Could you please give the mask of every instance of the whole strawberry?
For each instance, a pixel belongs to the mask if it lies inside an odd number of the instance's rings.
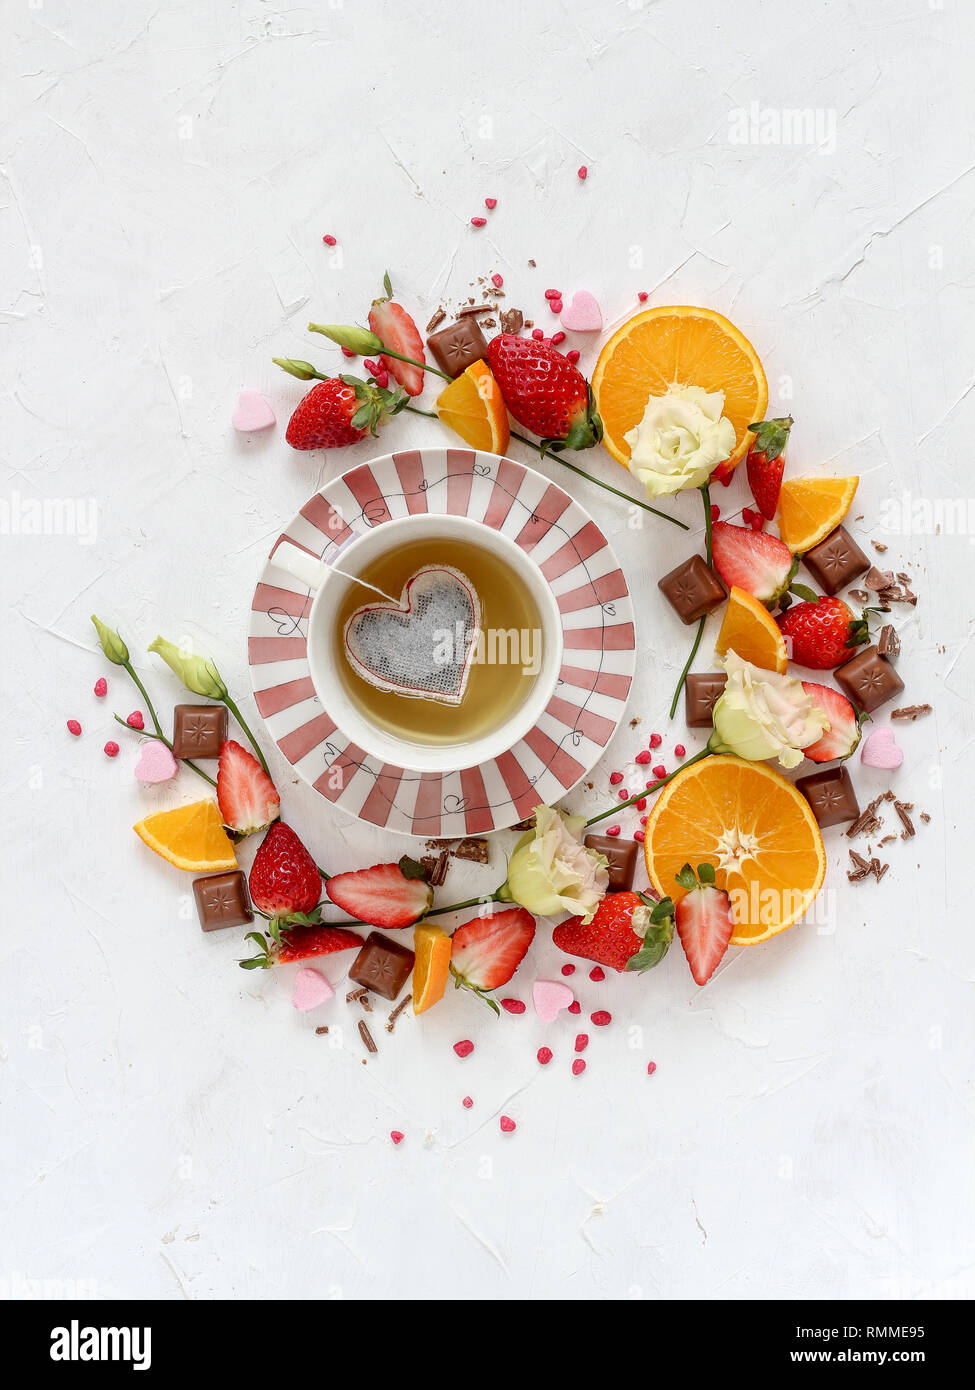
[[[287,442],[297,450],[327,449],[346,446],[358,442],[368,434],[376,435],[389,416],[397,413],[409,398],[401,389],[393,392],[349,376],[340,376],[319,381],[305,396],[292,414],[286,433]]]
[[[673,904],[669,898],[658,902],[648,894],[626,891],[607,894],[600,902],[591,921],[585,924],[581,915],[569,919],[553,929],[553,943],[566,953],[588,959],[618,971],[642,971],[657,965],[666,953],[673,936]]]
[[[554,348],[537,340],[502,332],[488,344],[488,364],[499,385],[508,410],[520,424],[544,440],[575,450],[592,447],[602,439],[602,423],[596,410],[588,383],[576,367]]]
[[[784,452],[791,428],[794,422],[791,416],[750,424],[749,429],[755,434],[746,459],[746,469],[749,486],[758,509],[766,519],[771,520],[775,518],[785,464]]]
[[[258,850],[249,875],[250,896],[255,907],[272,919],[272,936],[288,923],[308,924],[317,919],[317,910],[321,897],[322,879],[315,861],[292,829],[281,821],[275,821]]]
[[[856,618],[847,605],[838,598],[823,596],[814,601],[805,601],[794,605],[775,619],[786,640],[790,659],[802,666],[814,669],[831,669],[850,659],[856,646],[869,640],[866,618]]]

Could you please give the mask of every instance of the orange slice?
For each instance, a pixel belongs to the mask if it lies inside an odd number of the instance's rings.
[[[664,395],[674,385],[691,385],[726,393],[723,413],[736,428],[736,448],[722,468],[730,472],[746,452],[752,438],[748,426],[764,417],[768,400],[767,380],[761,363],[751,344],[729,320],[712,310],[690,306],[665,306],[641,312],[624,324],[603,347],[592,378],[592,387],[604,428],[603,444],[615,459],[626,467],[631,453],[623,435],[641,421],[650,395]]]
[[[423,925],[415,928],[414,935],[415,960],[412,979],[414,1015],[424,1012],[442,998],[449,978],[449,964],[451,956],[451,937],[435,925]]]
[[[507,411],[499,385],[484,361],[476,361],[446,387],[435,402],[436,411],[441,421],[449,427],[475,449],[498,454],[505,452],[511,437]]]
[[[202,800],[167,811],[158,812],[144,818],[132,828],[151,849],[176,867],[195,873],[206,873],[237,868],[237,860],[233,845],[223,827],[217,803],[211,800]]]
[[[728,650],[734,650],[742,659],[762,668],[784,674],[787,668],[787,650],[784,637],[768,610],[760,601],[743,589],[733,585],[715,649],[719,655],[725,655]]]
[[[823,539],[842,522],[850,509],[860,477],[805,477],[792,478],[782,484],[779,499],[779,530],[781,538],[793,553],[803,553]]]
[[[822,885],[825,872],[825,856],[821,834],[808,802],[786,778],[763,763],[752,763],[733,756],[714,755],[684,769],[660,792],[645,828],[644,850],[648,875],[657,892],[678,902],[685,891],[675,880],[683,864],[711,863],[715,868],[717,885],[729,893],[735,915],[734,945],[757,944],[787,929],[808,910]]]

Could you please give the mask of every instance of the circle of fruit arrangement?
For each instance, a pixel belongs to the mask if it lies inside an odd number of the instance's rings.
[[[733,756],[715,755],[685,769],[659,794],[646,824],[644,848],[648,876],[657,892],[679,903],[686,890],[676,881],[683,864],[705,862],[714,865],[717,886],[732,895],[736,922],[731,944],[752,946],[786,930],[805,913],[821,887],[825,873],[825,856],[821,834],[808,802],[787,779],[763,763],[752,763]]]
[[[649,395],[664,396],[673,385],[692,384],[711,392],[724,391],[723,415],[735,426],[736,448],[723,467],[729,473],[743,457],[748,445],[750,424],[763,419],[769,398],[765,371],[752,345],[730,321],[717,312],[693,306],[665,306],[645,311],[628,320],[603,347],[592,377],[592,388],[603,424],[603,445],[618,463],[627,466],[631,450],[623,435],[641,421]]]

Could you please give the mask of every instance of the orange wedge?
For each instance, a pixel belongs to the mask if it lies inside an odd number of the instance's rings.
[[[206,873],[237,868],[237,860],[233,845],[223,827],[217,803],[211,800],[201,800],[168,811],[153,813],[132,827],[146,845],[177,868],[196,873]]]
[[[510,439],[510,429],[507,411],[499,385],[484,361],[476,361],[446,387],[434,403],[439,419],[475,449],[500,454],[506,450]]]
[[[733,756],[710,756],[680,772],[659,794],[645,828],[644,848],[648,875],[657,892],[678,902],[685,891],[675,880],[683,864],[711,863],[715,869],[717,885],[729,892],[735,916],[734,945],[757,944],[785,930],[806,913],[824,882],[825,857],[821,834],[808,802],[786,778],[763,763],[752,763]]]
[[[695,386],[726,393],[723,414],[734,424],[737,447],[722,468],[730,472],[744,455],[752,438],[747,426],[763,418],[769,398],[764,369],[752,345],[729,320],[714,311],[692,306],[667,306],[644,311],[626,322],[603,347],[592,378],[592,387],[604,428],[603,444],[619,464],[628,465],[631,450],[623,435],[641,421],[650,395],[665,395],[672,385]]]
[[[715,647],[717,654],[722,655],[733,649],[742,659],[762,668],[784,674],[787,668],[787,649],[783,635],[765,605],[746,591],[734,585],[731,590],[729,601]]]
[[[414,941],[415,960],[412,979],[413,1005],[414,1015],[424,1012],[442,998],[449,978],[449,964],[451,956],[451,937],[435,925],[423,925],[415,928]]]
[[[851,506],[860,477],[805,477],[792,478],[782,484],[779,499],[779,530],[781,538],[794,554],[803,553],[823,539],[843,521]]]

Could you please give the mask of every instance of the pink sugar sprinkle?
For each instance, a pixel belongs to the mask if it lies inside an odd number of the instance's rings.
[[[595,1026],[602,1027],[607,1026],[612,1020],[612,1016],[608,1011],[600,1010],[590,1014],[591,1021]]]
[[[491,276],[492,283],[498,288],[502,287],[504,283],[503,277],[500,273],[496,273]]]
[[[581,1006],[578,1000],[574,1000],[573,1003],[568,1006],[568,1012],[577,1015],[581,1013]]]
[[[760,531],[764,530],[765,522],[765,518],[759,514],[753,516],[750,525],[753,531]]]
[[[100,677],[96,682],[94,686],[94,694],[99,698],[104,697],[107,693],[108,688],[107,681],[104,677]]]
[[[518,1015],[523,1014],[526,1010],[526,1005],[523,1001],[513,998],[506,998],[501,1000],[501,1007],[511,1014]]]
[[[515,1131],[516,1127],[516,1122],[506,1115],[502,1115],[499,1122],[501,1131],[505,1133],[510,1133]]]
[[[468,1096],[465,1096],[462,1101],[463,1106],[468,1109],[472,1108],[474,1103],[472,1097]]]
[[[363,359],[363,366],[372,376],[380,369],[373,360],[369,359]]]
[[[634,840],[638,842],[644,842],[645,838],[645,833],[643,829],[638,830],[634,831],[633,836]]]
[[[624,780],[623,773],[619,771],[615,771],[610,774],[609,780],[611,785],[615,786],[620,784]]]
[[[642,798],[635,803],[635,804],[638,811],[642,811],[646,809],[647,802],[646,798]]]
[[[545,290],[544,295],[545,299],[550,301],[552,300],[561,298],[561,291],[557,289],[550,289]]]
[[[605,973],[601,966],[597,965],[590,970],[589,975],[590,980],[597,982],[602,982],[605,978]]]
[[[649,790],[655,789],[657,785],[657,781],[648,781],[646,784],[646,789]]]
[[[641,826],[645,826],[648,820],[648,816],[645,815],[640,817],[640,822]]]
[[[563,331],[559,331],[552,335],[551,343],[555,346],[559,346],[565,339],[566,335]]]
[[[478,228],[482,227],[486,225],[486,218],[478,216],[470,218],[471,225]]]
[[[755,514],[751,508],[746,507],[742,509],[742,520],[749,525],[752,519]]]
[[[469,1040],[461,1040],[453,1045],[453,1049],[458,1057],[465,1058],[471,1054],[474,1050],[474,1043]]]
[[[576,1053],[580,1053],[584,1051],[588,1045],[589,1041],[588,1035],[584,1033],[581,1033],[576,1036],[574,1044],[574,1049]]]
[[[623,787],[618,793],[618,798],[623,801],[629,800],[630,796],[629,790]]]
[[[341,351],[345,357],[350,358],[355,358],[358,354],[344,346],[342,346]]]
[[[675,757],[682,758],[686,755],[686,747],[682,744],[676,744],[674,750]]]
[[[638,764],[648,764],[651,760],[652,756],[650,752],[646,750],[642,750],[636,755],[635,762]]]
[[[375,381],[377,386],[383,389],[388,388],[389,375],[385,368],[380,368],[375,374]]]
[[[649,748],[656,748],[662,745],[662,736],[658,733],[652,733],[649,740]]]
[[[402,1142],[405,1137],[403,1133],[397,1130],[393,1130],[389,1134],[394,1145],[398,1146]]]
[[[66,723],[67,728],[70,733],[76,737],[81,735],[82,729],[80,722],[75,719],[69,719]]]
[[[573,963],[567,963],[561,967],[561,973],[565,976],[570,976],[575,973],[576,967]]]
[[[547,1065],[553,1059],[553,1053],[551,1049],[546,1046],[543,1046],[538,1049],[537,1055],[537,1060],[542,1066]]]
[[[330,234],[325,234],[322,239],[325,244],[330,247],[333,247],[337,244],[337,240],[335,236]]]
[[[109,740],[104,746],[104,752],[109,758],[113,758],[117,756],[120,750],[119,744],[113,740]]]
[[[649,297],[649,293],[646,291],[642,291],[638,292],[638,301],[642,303],[647,301]]]
[[[618,836],[621,831],[621,825],[615,824],[606,829],[605,834],[611,837]]]
[[[578,1058],[572,1062],[572,1073],[576,1076],[581,1075],[586,1069],[586,1063],[582,1058]]]
[[[647,1074],[652,1076],[655,1072],[657,1068],[657,1064],[653,1061],[649,1061],[647,1067]]]
[[[581,355],[579,349],[572,349],[565,354],[567,360],[573,364],[577,363]]]
[[[716,504],[712,504],[710,510],[712,522],[720,519],[720,507]]]
[[[497,199],[493,197],[487,197],[484,201],[486,207],[490,210],[494,210],[497,205]]]
[[[664,765],[660,764],[652,768],[652,771],[655,778],[660,779],[666,776],[667,772]]]
[[[550,310],[554,314],[561,314],[563,307],[563,301],[560,299],[553,299],[549,301]]]
[[[532,329],[532,338],[537,341],[540,341],[544,339],[545,335],[543,330],[539,328]]]
[[[581,165],[577,171],[577,176],[581,181],[585,181],[588,176],[588,167],[585,165]]]
[[[140,730],[144,729],[144,718],[141,712],[137,710],[130,713],[125,722],[133,729]]]

